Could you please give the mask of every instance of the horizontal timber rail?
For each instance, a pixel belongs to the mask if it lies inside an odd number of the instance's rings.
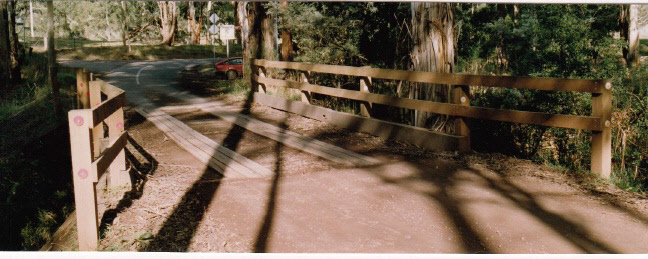
[[[77,69],[77,83],[78,105],[80,109],[71,110],[68,114],[75,199],[79,250],[87,251],[96,250],[98,243],[97,185],[107,179],[108,184],[112,187],[131,186],[130,176],[126,168],[125,153],[124,149],[127,143],[127,133],[124,128],[124,115],[123,108],[125,101],[125,95],[124,91],[101,80],[91,80],[92,75],[84,69]],[[107,146],[103,147],[104,124],[108,125],[108,133]],[[102,102],[102,95],[106,97]]]
[[[611,106],[611,82],[607,80],[540,78],[474,75],[430,72],[394,70],[365,67],[358,67],[261,60],[252,59],[252,89],[265,93],[265,85],[302,90],[302,102],[309,103],[311,93],[315,93],[361,101],[361,116],[370,117],[372,104],[381,104],[396,107],[452,116],[456,116],[455,129],[461,139],[457,147],[446,147],[446,149],[454,149],[465,150],[470,149],[469,129],[464,119],[481,119],[585,130],[592,130],[591,152],[592,156],[591,171],[605,178],[609,177],[611,170],[611,134],[610,130]],[[470,93],[469,86],[499,87],[551,91],[587,92],[592,94],[592,116],[581,116],[476,107],[470,106]],[[447,85],[454,85],[452,103],[446,103],[389,96],[380,94],[370,93],[371,82],[374,78]],[[359,91],[316,85],[309,81],[311,73],[324,73],[359,77]],[[302,76],[299,82],[266,77],[266,68],[286,69],[299,71]]]
[[[459,74],[428,72],[395,70],[375,68],[303,63],[262,60],[255,60],[254,65],[261,67],[270,67],[331,74],[366,77],[385,79],[401,80],[414,82],[455,85],[464,85],[498,87],[555,91],[566,91],[581,92],[602,93],[605,84],[610,81],[602,80],[594,80],[572,79],[516,77]]]
[[[596,117],[550,114],[536,112],[516,111],[477,107],[466,106],[455,104],[437,102],[394,97],[390,96],[316,85],[300,82],[288,81],[257,76],[253,75],[254,78],[258,83],[270,85],[297,89],[330,96],[381,104],[402,108],[412,109],[446,115],[458,116],[468,118],[482,119],[531,124],[558,127],[591,130],[601,130],[600,118]]]

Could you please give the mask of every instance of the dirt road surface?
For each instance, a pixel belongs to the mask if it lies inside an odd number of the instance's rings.
[[[406,144],[382,140],[366,134],[347,131],[321,122],[254,104],[250,116],[298,133],[379,159],[383,162],[370,168],[341,165],[280,144],[197,110],[170,114],[196,130],[275,172],[273,177],[233,180],[225,179],[178,146],[152,124],[132,111],[128,111],[129,159],[137,170],[138,188],[124,195],[109,193],[100,199],[103,237],[100,243],[100,250],[249,252],[374,253],[648,253],[648,199],[642,194],[628,193],[607,183],[590,184],[572,172],[566,172],[495,154],[440,152],[424,151]],[[189,65],[210,60],[171,60],[94,65],[103,79],[126,90],[130,106],[146,103],[173,105],[219,100],[229,105],[244,106],[246,101],[227,97],[197,97],[177,85],[177,73]],[[69,62],[70,66],[91,66],[84,62]]]

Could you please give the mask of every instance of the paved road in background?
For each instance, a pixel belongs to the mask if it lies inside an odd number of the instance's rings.
[[[91,72],[96,73],[101,79],[126,91],[127,101],[129,105],[136,106],[151,103],[158,105],[175,104],[187,104],[200,103],[205,101],[204,99],[191,94],[186,90],[179,87],[179,73],[184,69],[190,68],[192,66],[214,62],[216,59],[174,59],[170,60],[142,61],[122,61],[118,60],[108,61],[81,61],[71,60],[59,61],[62,65],[70,67],[85,67]]]

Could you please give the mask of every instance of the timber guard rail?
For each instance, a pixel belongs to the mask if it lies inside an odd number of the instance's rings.
[[[83,69],[77,69],[77,83],[78,105],[87,109],[78,109],[69,111],[68,115],[75,200],[79,250],[88,251],[97,249],[99,236],[98,229],[97,198],[97,184],[103,180],[107,181],[110,187],[131,186],[131,178],[126,168],[125,153],[124,149],[127,143],[127,133],[124,129],[124,116],[123,107],[125,103],[125,95],[124,91],[101,80],[89,81],[91,75]],[[108,138],[104,140],[104,122],[108,127]],[[101,102],[102,95],[107,98]]]
[[[351,128],[385,138],[390,138],[411,143],[425,148],[445,150],[470,150],[470,131],[464,119],[480,119],[577,129],[592,131],[591,146],[591,171],[603,178],[609,178],[611,171],[611,80],[596,80],[491,76],[381,69],[375,68],[328,65],[251,59],[251,87],[254,92],[254,101],[266,105],[316,119],[326,121],[341,127]],[[591,116],[581,116],[498,109],[470,106],[470,86],[500,87],[552,91],[584,92],[591,93],[592,103]],[[445,115],[455,116],[455,135],[440,133],[417,127],[378,120],[371,119],[371,107],[373,103]],[[422,83],[453,85],[452,103],[446,103],[411,99],[372,93],[372,78],[398,80]],[[315,93],[361,101],[361,116],[348,114],[310,105],[311,93]],[[309,77],[312,72],[360,77],[359,91],[322,86],[309,83]],[[302,94],[301,102],[274,97],[266,94],[266,85],[301,90]],[[273,68],[299,71],[300,81],[283,80],[267,77],[267,68]]]

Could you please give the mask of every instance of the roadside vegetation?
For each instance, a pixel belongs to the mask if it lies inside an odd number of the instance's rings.
[[[0,131],[3,135],[0,139],[0,201],[0,219],[1,225],[0,250],[37,250],[73,210],[73,199],[69,159],[69,142],[66,119],[56,114],[52,104],[51,90],[47,84],[46,59],[45,55],[35,53],[26,57],[26,64],[22,70],[22,82],[14,86],[11,92],[5,93],[0,99]],[[58,77],[62,90],[61,101],[65,111],[73,108],[76,101],[70,89],[75,85],[76,78],[71,69],[59,69]]]
[[[153,45],[130,45],[130,51],[124,51],[123,46],[86,47],[75,49],[65,49],[59,50],[59,59],[84,60],[155,60],[166,59],[189,58],[226,58],[226,46],[222,45],[211,46],[209,45],[181,45],[175,46]],[[230,56],[241,56],[241,46],[232,44],[230,47]]]

